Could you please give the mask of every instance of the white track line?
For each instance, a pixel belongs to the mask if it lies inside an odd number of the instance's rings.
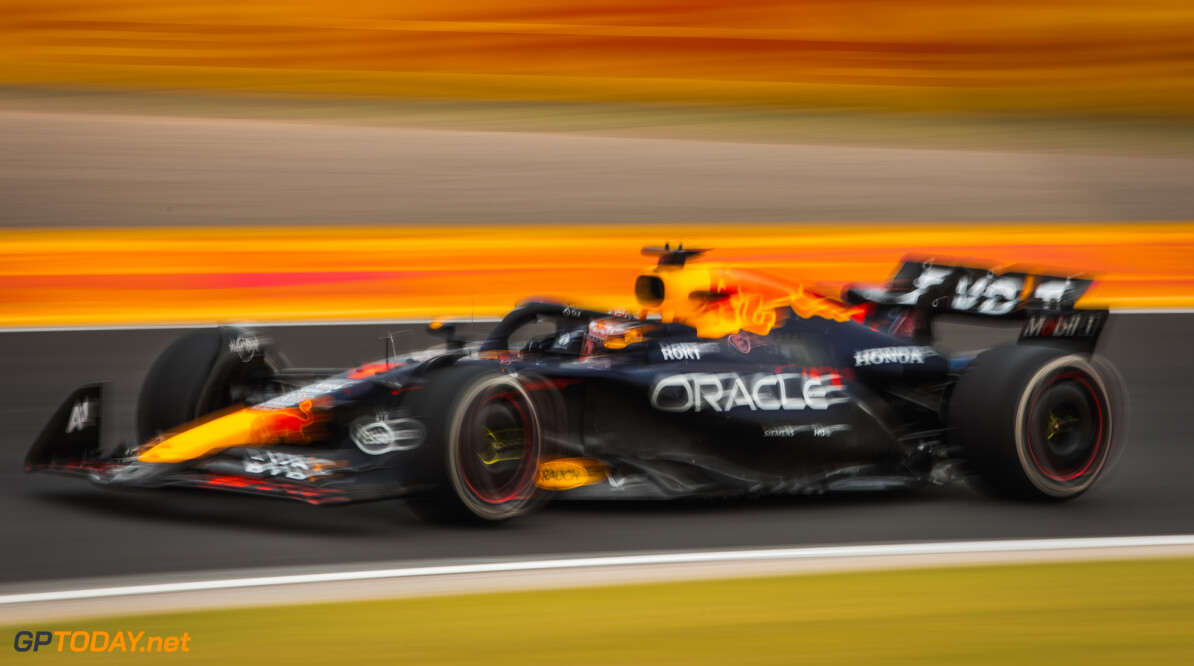
[[[515,561],[273,576],[53,591],[0,596],[0,605],[7,605],[234,589],[338,582],[559,570],[663,565],[855,558],[885,558],[915,556],[1018,553],[1103,549],[1137,549],[1194,545],[1194,535],[981,541],[842,546],[753,550],[650,554],[543,560]]]

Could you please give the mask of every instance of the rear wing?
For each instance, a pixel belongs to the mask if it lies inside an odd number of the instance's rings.
[[[1093,348],[1108,316],[1108,310],[1075,309],[1075,305],[1093,284],[1093,279],[1019,271],[998,272],[986,267],[935,264],[931,261],[906,260],[889,283],[882,287],[846,286],[842,297],[849,303],[867,307],[866,324],[892,333],[927,341],[931,339],[931,318],[945,314],[1025,321],[1019,337],[1022,341],[1049,340],[1063,341]]]

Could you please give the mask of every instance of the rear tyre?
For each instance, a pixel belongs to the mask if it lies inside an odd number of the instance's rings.
[[[420,517],[439,522],[470,523],[495,523],[526,515],[542,505],[542,493],[535,484],[539,461],[545,449],[539,410],[527,391],[516,379],[489,366],[465,364],[446,369],[431,377],[427,393],[429,440],[440,447],[432,464],[433,490],[429,495],[411,499],[409,505]]]
[[[252,331],[235,327],[220,327],[194,331],[174,340],[159,355],[150,368],[142,385],[137,407],[137,429],[140,442],[147,442],[161,434],[210,413],[238,404],[255,395],[260,395],[272,377],[286,364],[284,359]]]
[[[1088,357],[1052,347],[1012,344],[982,353],[959,380],[950,403],[949,423],[951,440],[961,444],[977,475],[975,486],[995,496],[1048,501],[1069,500],[1087,491],[1110,466],[1122,430],[1119,391],[1114,373]]]

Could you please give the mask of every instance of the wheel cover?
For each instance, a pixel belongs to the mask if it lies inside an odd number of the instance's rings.
[[[452,461],[458,488],[462,493],[462,498],[478,516],[492,519],[506,517],[519,511],[524,503],[534,496],[534,478],[540,453],[540,436],[535,409],[525,391],[511,378],[497,377],[483,382],[467,395],[460,408],[454,431]]]
[[[1029,413],[1028,426],[1029,451],[1039,470],[1054,481],[1065,482],[1078,478],[1088,471],[1099,456],[1103,445],[1104,416],[1099,397],[1088,380],[1077,372],[1067,372],[1052,378],[1041,390]]]
[[[1110,440],[1111,414],[1106,391],[1102,383],[1086,369],[1067,365],[1045,374],[1028,396],[1021,423],[1021,459],[1031,467],[1027,470],[1035,485],[1052,495],[1063,496],[1078,492],[1089,486],[1107,459]]]

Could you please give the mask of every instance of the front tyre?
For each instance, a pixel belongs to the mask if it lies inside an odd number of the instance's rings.
[[[432,377],[427,397],[430,410],[431,441],[440,443],[438,467],[434,472],[435,488],[429,497],[412,499],[411,506],[422,517],[439,521],[495,523],[526,515],[541,505],[541,493],[535,483],[544,440],[539,411],[527,391],[515,378],[484,365],[462,364],[445,370]]]
[[[227,326],[195,330],[174,340],[160,353],[148,371],[139,394],[137,413],[137,428],[139,441],[144,443],[183,424],[265,393],[277,371],[287,365],[285,359],[265,340],[249,329]]]
[[[951,400],[949,419],[952,440],[960,442],[978,475],[978,487],[995,495],[1024,499],[1059,501],[1073,498],[1087,491],[1110,466],[1122,429],[1119,391],[1114,373],[1086,356],[1044,346],[1019,345],[996,348],[979,356],[959,381]]]

